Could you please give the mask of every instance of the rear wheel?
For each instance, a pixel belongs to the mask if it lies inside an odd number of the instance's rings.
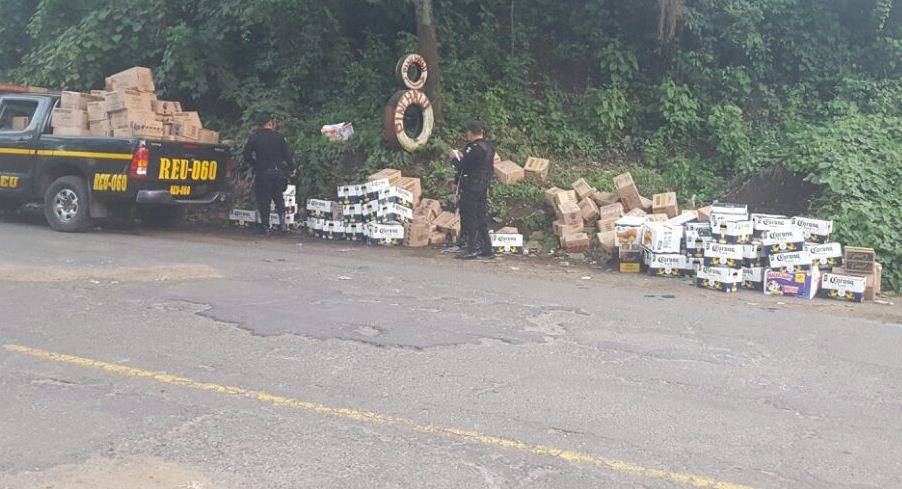
[[[53,230],[64,232],[83,232],[91,229],[91,218],[89,214],[89,194],[86,182],[83,178],[75,176],[63,176],[54,181],[45,192],[44,201],[44,216]]]
[[[183,217],[184,211],[183,206],[173,205],[141,205],[138,209],[143,224],[148,227],[159,228],[167,228],[175,226]]]

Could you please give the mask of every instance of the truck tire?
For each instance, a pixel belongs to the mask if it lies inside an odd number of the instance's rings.
[[[384,133],[385,138],[390,147],[404,150],[408,152],[416,151],[426,145],[433,131],[435,122],[432,106],[428,98],[421,90],[402,90],[395,93],[388,103],[385,110]]]
[[[418,54],[410,54],[401,58],[396,66],[395,74],[398,79],[408,88],[412,90],[420,90],[425,86],[428,76],[428,66],[424,57]]]
[[[144,226],[152,228],[169,228],[175,226],[182,218],[184,214],[184,207],[176,205],[140,205],[138,210],[141,220]]]
[[[82,177],[74,176],[64,176],[57,179],[47,188],[44,198],[44,212],[46,220],[53,230],[64,232],[83,232],[91,229],[92,221],[90,215],[90,196],[86,182]]]

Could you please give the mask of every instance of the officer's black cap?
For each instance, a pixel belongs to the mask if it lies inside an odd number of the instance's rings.
[[[472,120],[467,125],[467,130],[474,134],[485,134],[487,130],[485,123],[481,121],[477,120]]]
[[[273,120],[272,114],[261,112],[254,115],[252,122],[257,126],[263,126]]]

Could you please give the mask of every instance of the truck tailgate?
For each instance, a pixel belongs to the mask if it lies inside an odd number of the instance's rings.
[[[147,142],[148,153],[148,179],[152,186],[169,191],[173,198],[186,200],[204,197],[223,188],[232,164],[231,154],[227,146],[222,146],[183,142]]]

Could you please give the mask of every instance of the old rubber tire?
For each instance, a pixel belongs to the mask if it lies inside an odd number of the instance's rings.
[[[154,228],[169,228],[175,226],[182,218],[184,214],[184,207],[176,205],[143,205],[138,208],[141,220],[144,226]]]
[[[401,58],[396,66],[395,75],[408,89],[415,90],[420,90],[425,86],[428,76],[428,66],[424,57],[418,54],[409,54]],[[411,77],[411,68],[415,68],[416,76]]]
[[[62,232],[82,232],[90,230],[92,223],[90,215],[90,196],[86,182],[82,177],[74,176],[64,176],[57,179],[47,188],[44,198],[44,212],[46,220],[52,229]]]
[[[395,93],[386,105],[384,127],[384,135],[389,146],[398,149],[402,149],[408,152],[416,151],[426,145],[433,131],[435,122],[432,106],[428,98],[423,92],[416,90],[402,90]],[[408,112],[418,110],[421,115],[421,123],[413,135],[408,134],[409,127],[406,119],[410,114]]]

